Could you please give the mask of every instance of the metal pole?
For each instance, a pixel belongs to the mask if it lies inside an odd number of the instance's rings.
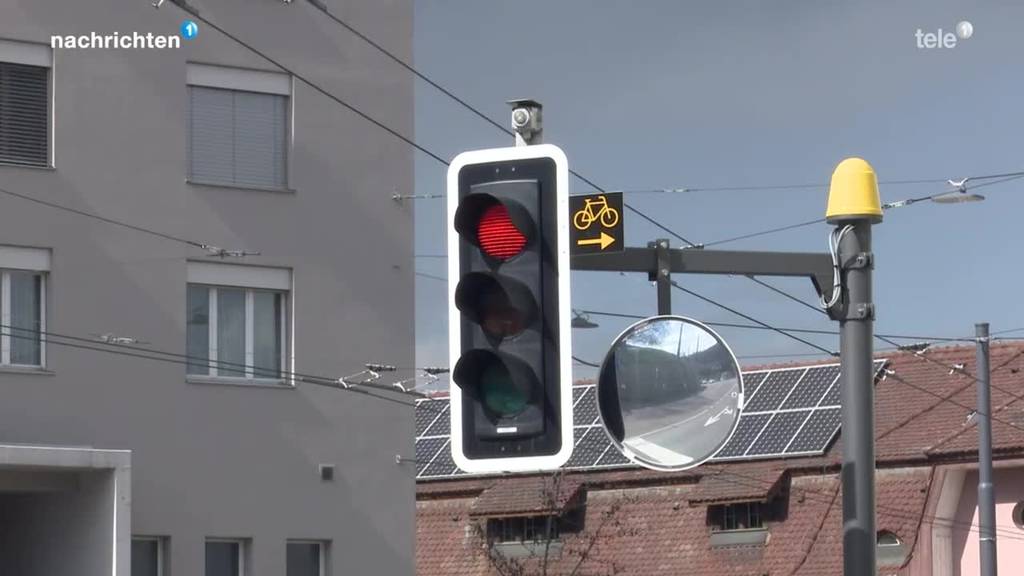
[[[841,238],[838,253],[846,299],[840,320],[843,465],[842,469],[844,576],[873,576],[877,573],[876,558],[874,409],[873,329],[874,311],[872,289],[873,257],[871,253],[872,223],[868,218],[846,221],[854,227]]]
[[[977,363],[977,401],[976,416],[978,420],[979,444],[979,472],[978,487],[980,570],[981,576],[997,576],[995,516],[995,501],[993,477],[992,450],[990,377],[989,336],[989,323],[976,323]]]

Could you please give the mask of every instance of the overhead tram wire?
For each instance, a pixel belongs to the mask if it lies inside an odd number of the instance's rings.
[[[423,277],[434,280],[446,283],[449,281],[447,279],[442,277],[427,273],[416,271],[414,274],[417,276]]]
[[[373,124],[446,166],[450,165],[450,162],[404,135],[393,129],[315,83],[306,77],[298,73],[219,26],[197,12],[189,9],[175,1],[173,4],[240,45],[251,51],[280,69],[285,71],[333,101],[352,111]],[[691,241],[652,218],[629,204],[624,204],[625,208],[631,211],[650,223],[693,248],[700,248],[701,246]],[[604,188],[575,171],[569,170],[573,175],[600,192],[605,192]],[[760,323],[741,313],[705,297],[697,295],[699,297],[751,320]],[[798,337],[787,335],[816,348],[825,349]],[[772,329],[784,334],[786,333],[772,327]],[[677,288],[690,292],[680,287],[676,284]],[[827,351],[830,355],[835,353]]]
[[[909,510],[882,504],[876,504],[876,508],[895,518],[925,523],[930,525],[939,524],[963,528],[968,532],[980,532],[980,527],[970,522],[952,520],[925,513],[919,515]],[[741,473],[731,469],[722,469],[713,475],[717,479],[747,488],[770,488],[775,482]],[[833,494],[807,487],[801,487],[799,491],[809,498],[820,503],[828,504],[833,501]],[[1013,526],[1003,525],[996,527],[1000,538],[1011,540],[1024,541],[1024,536],[1020,535]],[[723,475],[732,476],[738,480],[729,480],[719,477]],[[748,480],[757,484],[748,484],[740,480]],[[824,498],[816,498],[811,495],[818,495]],[[838,477],[838,469],[834,474]]]
[[[906,335],[884,334],[883,336],[896,339],[935,342],[941,343],[974,342],[974,338],[914,335]],[[591,315],[640,320],[650,317],[644,315],[585,309],[578,309],[582,313]],[[757,325],[710,321],[701,321],[709,326],[744,329],[769,330],[774,328]],[[782,327],[778,328],[787,332],[838,336],[839,332],[834,330]]]
[[[437,161],[447,166],[451,164],[445,159],[340,98],[261,51],[215,24],[203,16],[177,2],[173,2],[175,6],[192,15],[212,28],[281,69],[286,71],[320,93]],[[693,248],[702,247],[663,225],[629,204],[624,204],[625,207],[647,221]],[[764,324],[726,306],[688,290],[673,282],[674,286],[679,289],[759,323]],[[569,170],[572,174],[599,192],[607,192],[604,188],[574,170]],[[766,327],[779,332],[829,354],[834,356],[834,353],[808,341],[798,338],[765,324]],[[508,134],[512,132],[496,123],[490,121]],[[1017,172],[998,176],[1017,176]],[[481,113],[474,109],[477,114]],[[986,177],[975,177],[981,179]]]
[[[330,19],[367,43],[413,74],[480,118],[508,135],[514,135],[513,131],[499,123],[449,90],[430,78],[329,10],[325,4],[316,0],[309,0],[310,4],[324,13]],[[709,243],[699,244],[693,242],[658,222],[630,204],[624,202],[624,207],[648,222],[692,248],[700,248],[789,230],[822,222],[824,218]],[[824,188],[824,184],[797,184],[795,185],[776,185],[745,187],[740,186],[724,187],[700,187],[679,189],[693,192],[757,190],[775,190],[791,188]],[[883,185],[899,185],[940,183],[946,180],[932,178],[882,181]],[[570,173],[599,192],[608,193],[605,189],[571,168]],[[219,28],[211,24],[214,28],[280,67],[287,69]],[[752,277],[747,277],[768,288],[789,298],[806,305],[803,301],[783,291],[765,284]],[[1024,175],[1024,171],[1002,174],[974,177],[974,180]],[[391,132],[448,166],[443,160],[421,148],[408,139],[392,131]],[[359,111],[338,100],[344,105],[354,111]],[[207,20],[196,14],[201,20],[210,24]],[[368,121],[372,119],[360,112]]]
[[[254,373],[267,374],[272,373],[296,380],[301,383],[327,387],[350,392],[354,392],[407,406],[413,404],[399,399],[372,392],[376,390],[398,394],[397,389],[390,386],[369,382],[358,382],[350,384],[343,384],[339,381],[345,377],[335,378],[282,370],[273,370],[269,368],[218,360],[124,344],[105,343],[94,339],[45,331],[41,331],[0,324],[0,328],[7,332],[6,337],[34,342],[40,342],[40,335],[45,345],[53,345],[140,359],[189,366],[223,367],[232,370],[251,368]],[[12,332],[22,332],[30,335],[16,334]]]
[[[0,193],[52,208],[64,211],[99,221],[139,232],[156,237],[191,246],[203,249],[210,249],[209,245],[166,233],[160,232],[83,210],[78,209],[9,190],[4,188],[0,188]]]
[[[673,287],[712,305],[716,306],[764,327],[768,329],[779,333],[831,356],[837,356],[836,352],[825,348],[808,340],[799,337],[761,321],[726,305],[717,302],[694,291],[683,287],[675,281],[669,281]]]

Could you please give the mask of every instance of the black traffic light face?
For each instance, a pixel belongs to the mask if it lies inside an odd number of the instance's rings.
[[[451,377],[461,392],[461,424],[462,452],[467,459],[478,459],[553,455],[564,447],[559,421],[561,405],[560,388],[558,257],[557,251],[558,217],[555,161],[543,157],[464,166],[458,176],[458,204],[453,224],[458,235],[458,280],[453,299],[458,312],[460,352]]]

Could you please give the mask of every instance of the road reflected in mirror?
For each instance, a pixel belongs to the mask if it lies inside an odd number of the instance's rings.
[[[741,373],[735,357],[723,339],[710,329],[697,321],[675,316],[660,316],[641,321],[624,331],[612,345],[601,367],[598,388],[599,409],[604,427],[615,444],[627,458],[645,467],[661,470],[682,470],[695,467],[710,458],[728,441],[738,422],[743,389]]]

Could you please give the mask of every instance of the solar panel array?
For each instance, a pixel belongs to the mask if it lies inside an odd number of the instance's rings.
[[[839,364],[824,365],[755,371],[744,373],[746,404],[741,412],[736,432],[713,460],[723,461],[815,455],[824,454],[840,429]],[[418,400],[415,411],[417,479],[445,478],[465,475],[455,464],[451,457],[449,399],[444,398]],[[633,465],[611,443],[601,425],[598,413],[595,385],[574,387],[574,449],[566,469],[596,469],[629,466]],[[876,374],[883,366],[885,361],[875,361]]]

